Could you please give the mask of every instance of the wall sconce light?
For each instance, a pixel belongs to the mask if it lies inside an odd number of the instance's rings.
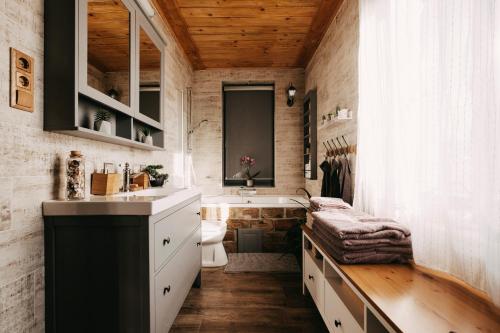
[[[290,83],[289,87],[287,90],[287,104],[289,107],[293,106],[295,98],[296,90],[296,88]]]

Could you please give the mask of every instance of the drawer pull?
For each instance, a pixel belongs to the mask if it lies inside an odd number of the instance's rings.
[[[308,277],[310,280],[314,280],[314,276],[310,275],[308,275]]]
[[[201,242],[197,242],[196,245],[198,248],[201,244]]]
[[[171,239],[170,238],[170,237],[165,238],[167,239],[163,239],[163,246],[167,245],[165,244],[170,244]]]
[[[163,295],[166,295],[167,291],[169,293],[171,289],[171,288],[170,284],[169,286],[165,287],[163,291]]]
[[[335,327],[337,327],[341,326],[341,321],[335,319],[334,322]]]

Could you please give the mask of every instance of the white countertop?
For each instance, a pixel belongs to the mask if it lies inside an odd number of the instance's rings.
[[[106,215],[154,215],[166,210],[184,201],[197,197],[201,198],[201,192],[196,188],[178,189],[152,188],[146,190],[134,192],[123,193],[107,196],[97,196],[93,195],[84,200],[76,200],[72,201],[64,200],[51,200],[43,202],[43,216],[50,216]]]

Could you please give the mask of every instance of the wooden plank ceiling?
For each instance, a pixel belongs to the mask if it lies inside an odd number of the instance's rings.
[[[314,53],[331,21],[338,11],[343,0],[152,0],[152,4],[156,7],[162,17],[168,22],[195,69],[238,67],[305,67]]]

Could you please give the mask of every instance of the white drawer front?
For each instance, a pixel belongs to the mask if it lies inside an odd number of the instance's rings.
[[[155,224],[154,229],[155,236],[154,239],[155,243],[154,246],[155,252],[154,256],[155,268],[156,272],[161,266],[171,255],[176,249],[185,239],[190,234],[198,227],[200,226],[201,220],[198,214],[200,211],[200,201],[196,201],[185,207],[184,207],[163,219]]]
[[[304,271],[304,280],[307,287],[320,312],[323,313],[323,300],[324,296],[323,292],[324,284],[324,278],[322,273],[313,260],[309,252],[304,251],[305,264]]]
[[[168,264],[159,272],[155,278],[155,299],[156,333],[167,333],[175,319],[188,293],[197,274],[201,268],[201,237],[201,228],[198,228],[188,239],[179,250]]]
[[[363,330],[344,304],[335,292],[328,282],[325,282],[325,298],[324,317],[327,322],[328,326],[336,333],[362,333]]]

